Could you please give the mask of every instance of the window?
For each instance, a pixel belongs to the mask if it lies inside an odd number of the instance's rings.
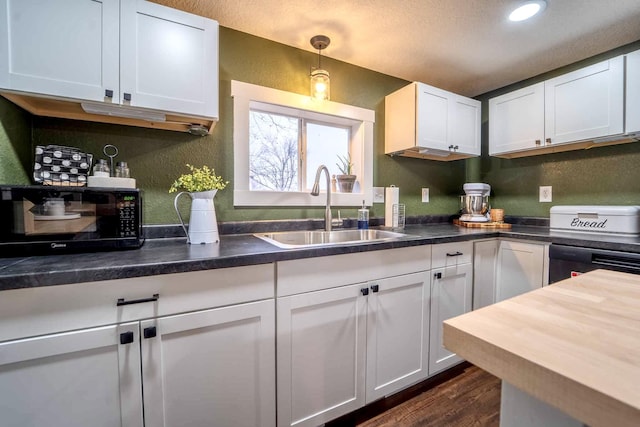
[[[353,164],[353,172],[357,177],[357,183],[353,193],[333,193],[333,205],[350,206],[360,206],[363,200],[368,204],[372,202],[373,111],[328,101],[314,101],[310,97],[233,81],[232,92],[234,105],[234,206],[300,206],[323,205],[326,200],[322,197],[312,197],[310,192],[318,167],[325,164],[331,175],[341,174],[338,167],[339,157],[350,157]],[[326,192],[326,178],[321,176],[321,189]]]

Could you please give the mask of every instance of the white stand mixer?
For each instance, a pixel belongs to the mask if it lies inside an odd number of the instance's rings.
[[[489,205],[489,200],[488,200],[491,189],[490,184],[480,183],[467,183],[462,186],[466,194],[467,195],[461,196],[461,214],[460,221],[473,222],[490,222]]]

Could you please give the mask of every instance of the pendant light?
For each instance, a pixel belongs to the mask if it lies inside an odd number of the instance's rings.
[[[330,100],[330,81],[329,72],[321,68],[321,51],[327,47],[330,43],[329,37],[322,35],[317,35],[311,38],[310,42],[313,47],[318,50],[318,68],[312,68],[310,75],[310,90],[312,98],[319,100]]]

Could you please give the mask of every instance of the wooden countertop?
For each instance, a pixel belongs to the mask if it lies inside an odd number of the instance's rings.
[[[448,320],[444,322],[444,346],[465,359],[537,398],[559,409],[592,427],[603,426],[640,426],[640,276],[604,270],[596,270]]]

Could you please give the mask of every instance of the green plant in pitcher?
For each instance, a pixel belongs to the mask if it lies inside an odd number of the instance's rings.
[[[190,169],[191,173],[181,175],[171,186],[168,193],[172,193],[178,191],[186,191],[191,193],[215,190],[223,190],[229,183],[229,181],[225,181],[222,177],[215,174],[215,170],[205,165],[200,168],[195,167],[189,164],[185,165]]]

